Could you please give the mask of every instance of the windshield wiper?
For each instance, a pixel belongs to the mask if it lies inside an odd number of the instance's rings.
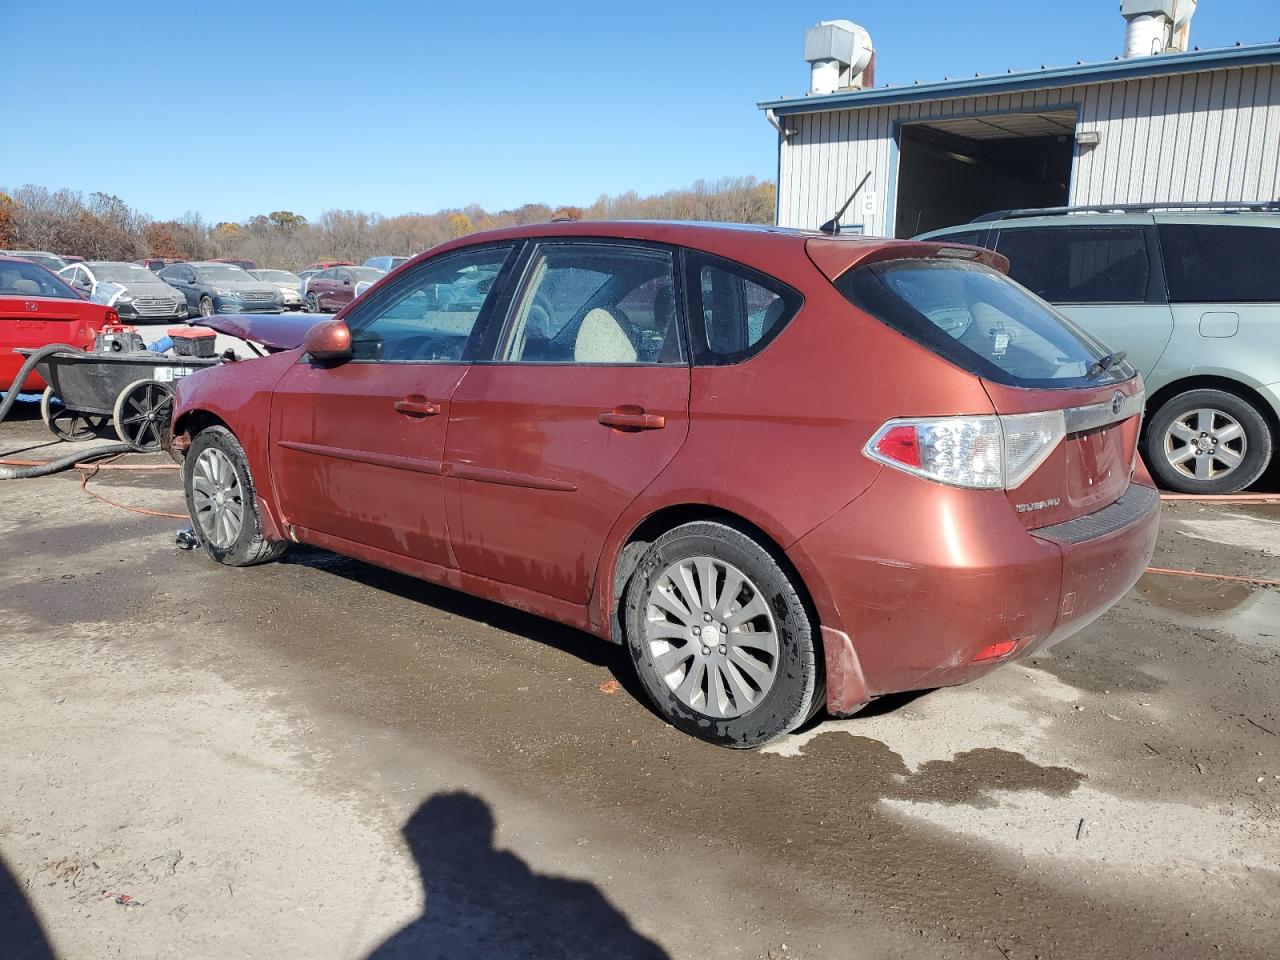
[[[1091,379],[1103,372],[1112,368],[1124,361],[1127,356],[1127,351],[1116,351],[1105,355],[1094,362],[1085,374],[1085,379]]]

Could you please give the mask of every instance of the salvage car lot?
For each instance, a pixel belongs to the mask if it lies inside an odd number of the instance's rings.
[[[761,751],[734,754],[686,738],[647,710],[622,652],[566,628],[319,551],[292,551],[281,563],[244,572],[174,548],[176,521],[127,513],[84,498],[73,475],[5,485],[0,570],[0,724],[17,733],[0,756],[0,854],[57,955],[353,957],[472,951],[482,941],[491,956],[895,957],[1271,956],[1280,919],[1280,710],[1280,591],[1247,584],[1148,574],[1116,609],[1050,654],[1008,666],[970,685],[876,704],[860,717],[814,725]],[[1280,574],[1280,506],[1167,504],[1154,565],[1276,579]],[[105,471],[92,483],[118,502],[181,513],[176,472]],[[10,452],[49,440],[38,420],[6,425],[0,448]]]

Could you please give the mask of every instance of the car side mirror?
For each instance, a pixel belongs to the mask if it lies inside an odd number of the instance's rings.
[[[302,345],[306,353],[313,361],[333,363],[348,360],[352,355],[351,333],[347,325],[342,319],[333,319],[318,323],[309,328],[304,336]]]

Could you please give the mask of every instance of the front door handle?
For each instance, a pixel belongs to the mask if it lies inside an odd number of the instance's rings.
[[[438,415],[440,411],[437,404],[421,398],[406,397],[394,403],[394,408],[397,413],[412,417],[429,417]]]
[[[609,427],[626,431],[636,431],[660,429],[665,428],[665,416],[645,413],[642,407],[627,406],[604,412],[598,415],[598,422]]]

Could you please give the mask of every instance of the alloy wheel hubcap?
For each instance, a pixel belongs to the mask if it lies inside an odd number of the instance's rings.
[[[674,562],[658,577],[648,596],[644,621],[646,665],[683,705],[709,717],[724,719],[740,716],[755,707],[775,684],[779,649],[775,620],[764,597],[753,581],[737,568],[717,558],[698,556]]]
[[[1202,482],[1220,479],[1236,470],[1243,462],[1247,449],[1247,438],[1240,422],[1223,411],[1211,408],[1201,408],[1186,412],[1173,421],[1164,437],[1164,451],[1167,462],[1183,476]]]
[[[243,492],[238,475],[229,456],[220,450],[210,447],[200,453],[192,468],[192,497],[195,510],[195,519],[207,540],[215,546],[223,549],[231,547],[240,535],[244,517]]]

